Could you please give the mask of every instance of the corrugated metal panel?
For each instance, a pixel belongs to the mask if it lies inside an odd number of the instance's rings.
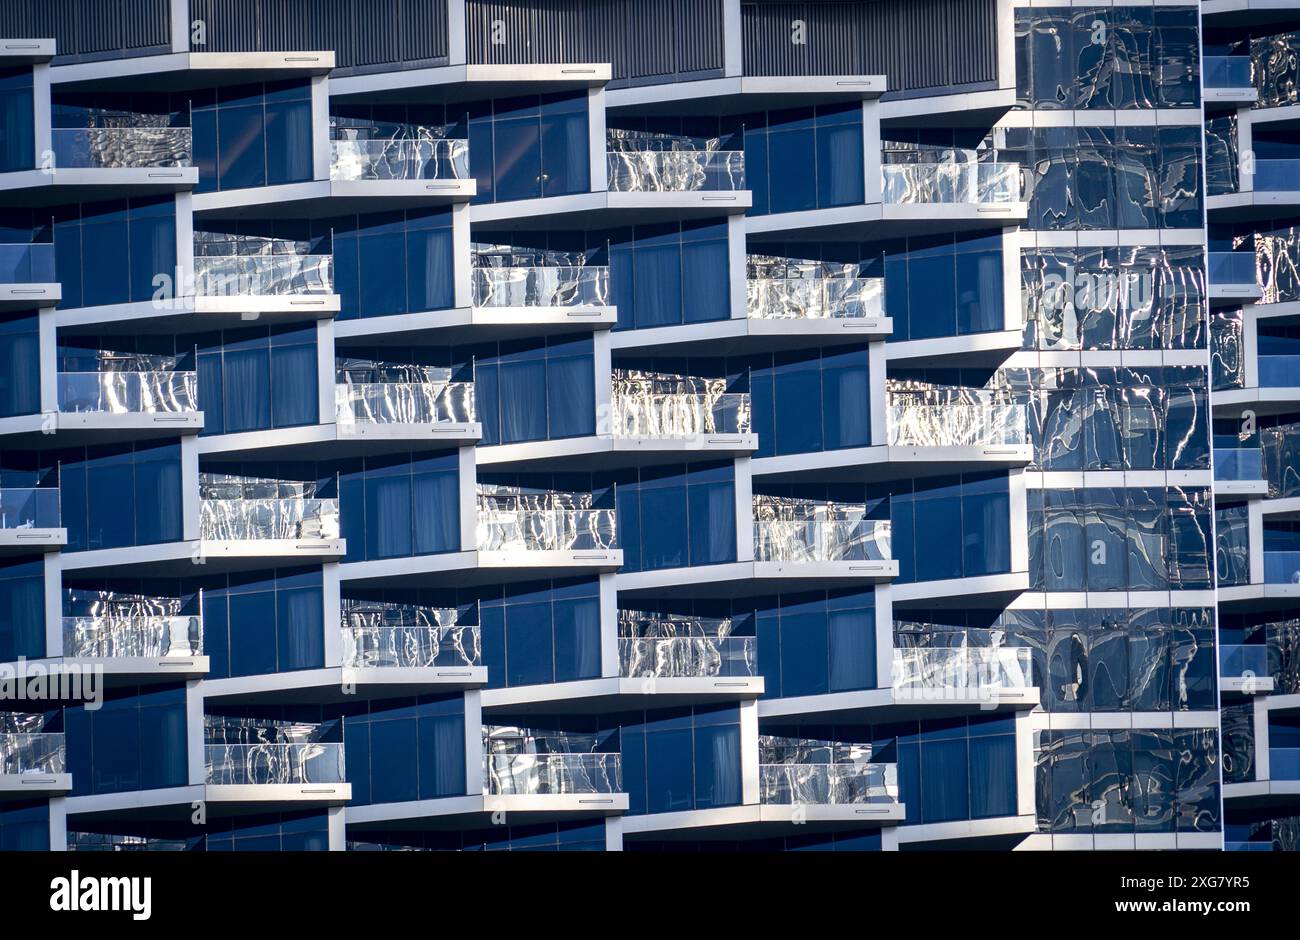
[[[800,2],[772,2],[748,0],[742,4],[745,73],[753,75],[886,74],[890,91],[923,89],[996,80],[996,0],[876,0],[872,2],[846,2],[842,0],[804,0]],[[804,23],[805,44],[792,42],[794,22]]]
[[[0,5],[0,34],[8,38],[55,38],[58,54],[56,63],[166,52],[170,47],[170,10],[167,0],[1,0]]]
[[[196,48],[208,51],[335,51],[337,73],[391,66],[445,64],[448,55],[447,0],[191,0],[191,18],[204,20],[207,28],[207,44]]]
[[[691,73],[721,72],[723,65],[723,0],[468,0],[466,7],[467,51],[471,63],[510,63],[609,62],[614,85]],[[492,43],[494,31],[504,42]]]

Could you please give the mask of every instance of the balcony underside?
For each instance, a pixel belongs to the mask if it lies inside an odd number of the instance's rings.
[[[955,608],[968,607],[991,608],[1004,606],[1016,597],[1030,589],[1028,571],[1022,571],[939,580],[898,583],[892,587],[892,596],[895,609],[904,609],[909,607],[932,608]]]
[[[1023,467],[1033,459],[1032,445],[1008,445],[922,447],[918,446],[876,446],[784,456],[755,458],[751,464],[753,475],[771,482],[786,480],[802,482],[867,482],[949,475],[964,472]]]
[[[340,577],[350,586],[398,588],[474,586],[488,584],[502,584],[551,578],[572,578],[612,572],[622,565],[622,551],[615,549],[592,549],[588,550],[540,551],[521,550],[488,552],[467,551],[348,563],[340,566]]]
[[[285,294],[287,295],[187,296],[160,302],[146,301],[59,310],[56,315],[56,326],[61,329],[94,326],[97,333],[134,335],[143,331],[167,335],[201,332],[254,325],[330,319],[340,311],[340,297],[335,294]]]
[[[785,241],[861,241],[1003,228],[1023,225],[1027,219],[1027,204],[1022,202],[987,205],[956,203],[869,204],[747,217],[746,222],[748,236],[778,236]]]
[[[2,528],[0,532],[0,557],[11,557],[60,551],[67,543],[67,530],[63,528]]]
[[[939,823],[900,826],[898,830],[899,851],[925,851],[929,850],[950,851],[1004,851],[1014,848],[1038,828],[1036,816],[1024,815],[975,820],[967,820]]]
[[[757,436],[752,433],[710,433],[691,438],[626,437],[596,436],[479,447],[476,451],[476,466],[496,470],[563,470],[568,469],[588,471],[661,464],[677,464],[689,460],[732,459],[751,456],[758,446]]]
[[[39,207],[170,194],[191,190],[198,184],[198,169],[193,167],[161,167],[154,168],[68,168],[0,173],[0,201],[8,206]]]
[[[96,91],[180,91],[275,81],[326,74],[335,67],[335,53],[331,51],[272,51],[268,52],[181,52],[155,56],[118,58],[103,61],[62,65],[52,70],[51,82],[58,91],[81,88]]]
[[[33,667],[61,671],[66,675],[79,674],[84,677],[97,672],[96,687],[109,689],[173,683],[179,680],[203,678],[209,672],[209,657],[202,655],[189,656],[51,657],[26,660],[24,665],[30,677]],[[59,698],[60,682],[55,672],[50,672],[50,700],[70,703],[84,700],[84,695],[77,694],[64,698]]]
[[[443,66],[331,78],[330,98],[345,100],[355,98],[367,103],[408,103],[412,104],[474,102],[523,94],[537,95],[599,87],[610,81],[612,68],[609,63],[483,64]]]
[[[346,554],[346,545],[343,539],[303,539],[190,540],[143,546],[127,546],[66,553],[62,557],[63,569],[69,571],[92,572],[112,569],[115,574],[137,577],[180,576],[261,570],[274,567],[337,561]]]
[[[419,424],[368,422],[322,424],[206,437],[197,442],[200,456],[248,461],[293,459],[322,460],[396,452],[443,450],[476,444],[483,436],[479,422],[449,422]]]
[[[341,350],[350,342],[367,346],[452,345],[597,331],[611,328],[617,321],[617,310],[612,306],[584,306],[580,307],[464,307],[445,310],[335,321],[335,342]]]
[[[1296,15],[1295,0],[1203,0],[1201,7],[1203,17],[1211,27],[1243,26],[1260,26],[1276,23],[1285,23],[1293,21]]]
[[[609,111],[632,115],[667,116],[690,115],[722,116],[788,108],[876,99],[887,90],[886,75],[845,75],[841,76],[742,76],[636,86],[606,91],[606,106]]]
[[[0,774],[0,803],[47,798],[66,794],[72,787],[71,775],[67,773],[60,774]]]
[[[57,283],[2,283],[0,287],[0,312],[32,309],[55,306],[61,299],[61,285]]]
[[[473,179],[415,180],[321,180],[199,194],[193,198],[194,215],[212,219],[306,219],[325,218],[353,213],[372,213],[433,207],[468,201],[476,194],[476,183]]]
[[[195,806],[202,802],[209,819],[255,815],[270,812],[293,812],[342,805],[351,799],[351,785],[347,783],[309,784],[191,785],[108,794],[68,797],[66,806],[69,823],[108,822],[171,822],[191,824]]]
[[[905,817],[905,805],[895,802],[875,803],[813,804],[762,804],[629,816],[623,819],[624,841],[696,841],[764,839],[820,833],[852,831],[898,825]]]
[[[1285,191],[1252,191],[1209,196],[1206,201],[1208,217],[1211,223],[1250,221],[1275,218],[1281,215],[1290,215],[1300,211],[1300,190]]]
[[[597,192],[474,205],[471,209],[471,224],[488,226],[495,231],[587,230],[636,224],[704,219],[743,213],[752,208],[752,196],[748,190],[731,191],[641,192]]]
[[[639,572],[619,573],[616,585],[621,600],[642,597],[686,598],[737,598],[795,591],[819,590],[846,587],[867,587],[892,580],[898,574],[898,562],[890,560],[877,561],[843,561],[797,562],[753,561]]]
[[[1283,414],[1300,409],[1300,385],[1286,387],[1253,387],[1212,392],[1212,405],[1216,418],[1239,415],[1247,409],[1258,415],[1268,415]]]
[[[888,317],[770,319],[745,317],[694,324],[617,331],[611,335],[611,344],[616,365],[620,355],[744,355],[755,353],[868,342],[886,339],[892,330],[892,319]]]
[[[1300,812],[1300,781],[1292,780],[1269,780],[1237,783],[1225,783],[1223,787],[1223,799],[1228,808],[1236,810],[1247,809],[1267,810],[1286,813]]]
[[[1282,610],[1292,608],[1300,608],[1300,584],[1295,583],[1277,584],[1262,584],[1254,583],[1245,585],[1223,586],[1218,587],[1218,605],[1224,612],[1236,612]]]
[[[367,831],[438,831],[485,828],[499,823],[502,812],[512,825],[521,825],[601,818],[624,814],[629,806],[627,793],[572,793],[554,794],[473,795],[397,803],[350,806],[345,813],[349,838],[361,836]]]
[[[1257,283],[1243,283],[1221,284],[1210,282],[1208,296],[1213,307],[1230,307],[1253,303],[1259,300],[1263,292]]]
[[[1023,329],[1017,328],[957,336],[887,342],[885,348],[886,358],[889,363],[900,363],[910,368],[931,366],[946,367],[997,367],[1023,348]]]
[[[617,713],[623,711],[721,703],[754,699],[762,694],[765,685],[762,677],[717,677],[615,677],[486,690],[481,693],[482,711],[502,723],[511,716],[591,714],[597,715]]]
[[[332,704],[342,702],[400,698],[426,694],[460,691],[481,687],[488,680],[486,667],[456,666],[413,667],[366,667],[330,667],[254,676],[206,680],[203,685],[204,700],[233,704]]]
[[[1039,704],[1039,690],[1035,688],[970,688],[914,689],[886,688],[762,700],[759,705],[759,720],[798,725],[843,724],[873,724],[887,722],[935,719],[966,715],[1030,711]]]
[[[60,446],[171,438],[196,434],[203,428],[203,412],[156,413],[138,412],[117,413],[99,412],[50,412],[42,414],[0,419],[0,431],[5,447],[41,449],[51,445]]]
[[[946,94],[886,99],[880,105],[880,117],[883,130],[931,125],[945,127],[992,128],[1005,114],[1014,109],[1017,103],[1016,88],[1008,87]]]

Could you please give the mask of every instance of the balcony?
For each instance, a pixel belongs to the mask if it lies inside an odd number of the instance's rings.
[[[604,551],[617,549],[616,516],[614,509],[545,507],[541,508],[516,508],[479,506],[476,542],[479,551],[504,552]]]
[[[764,320],[872,319],[884,316],[884,278],[814,277],[752,277],[747,280],[747,308],[749,317]]]
[[[1227,303],[1251,302],[1261,298],[1261,290],[1257,282],[1256,259],[1254,252],[1207,252],[1207,270],[1210,298]]]
[[[486,792],[491,795],[528,796],[580,794],[614,794],[622,792],[621,755],[616,753],[487,753],[484,757]]]
[[[0,556],[56,551],[67,544],[66,530],[61,527],[60,492],[57,488],[43,487],[0,487]]]
[[[1265,550],[1263,554],[1264,570],[1264,583],[1271,585],[1300,585],[1300,551],[1292,550]]]
[[[826,506],[812,509],[800,518],[769,518],[754,520],[754,552],[756,561],[804,564],[826,562],[889,561],[891,524],[888,520],[875,520],[863,518],[862,510],[845,507]]]
[[[345,544],[340,537],[339,499],[317,497],[318,485],[309,482],[269,480],[200,473],[200,554],[204,564],[222,559],[232,564],[257,564],[263,559],[285,557],[335,560],[345,554]]]
[[[1291,193],[1300,192],[1300,159],[1257,159],[1254,164],[1253,182],[1255,191],[1274,193]]]
[[[742,678],[756,678],[757,638],[752,636],[623,636],[618,641],[621,676],[629,678],[711,678],[715,677]]]
[[[1032,651],[1027,647],[905,647],[893,649],[892,670],[892,683],[895,690],[920,691],[968,690],[986,691],[1034,689],[1032,673]]]
[[[919,395],[892,395],[888,407],[888,441],[891,446],[931,448],[944,447],[984,448],[1024,448],[1028,443],[1026,408],[1023,404],[994,400],[955,400],[942,403],[919,400]]]
[[[100,169],[191,167],[193,162],[192,128],[186,127],[155,126],[124,126],[85,128],[53,128],[52,133],[55,168]]]
[[[0,799],[18,799],[48,796],[66,792],[71,789],[71,778],[67,771],[65,737],[63,733],[12,731],[0,733]],[[10,720],[4,723],[13,725],[17,723]]]
[[[749,435],[751,431],[750,393],[731,393],[726,391],[726,380],[663,376],[617,371],[612,380],[611,431],[615,438],[694,439],[709,435]]]
[[[736,192],[746,189],[744,152],[716,150],[622,149],[607,151],[607,185],[610,193]]]
[[[1254,447],[1213,447],[1213,471],[1215,496],[1230,499],[1266,496],[1268,492],[1268,483],[1264,476],[1262,449]]]
[[[764,804],[791,805],[898,804],[897,764],[851,762],[846,763],[760,763],[760,802]]]
[[[92,616],[66,616],[62,618],[63,652],[64,657],[93,659],[160,658],[188,658],[202,655],[202,622],[200,617],[183,615],[139,615],[107,614]]]
[[[331,139],[331,179],[348,181],[469,180],[473,178],[470,171],[467,139],[425,138],[417,139]]]
[[[403,438],[414,434],[424,437],[431,433],[450,446],[461,443],[473,443],[481,437],[481,428],[475,421],[474,383],[447,380],[416,382],[352,382],[336,384],[336,422],[341,436]]]
[[[290,743],[238,743],[204,744],[206,784],[218,786],[292,786],[322,784],[339,784],[345,782],[344,744],[335,742],[294,742]]]
[[[1234,692],[1247,695],[1267,693],[1273,691],[1274,685],[1270,665],[1269,646],[1261,644],[1219,644],[1219,671],[1221,691],[1228,693]]]
[[[1220,103],[1234,105],[1254,104],[1258,97],[1258,93],[1253,83],[1252,72],[1252,61],[1250,56],[1204,56],[1201,61],[1202,80],[1207,104],[1212,105]]]
[[[333,293],[333,256],[325,254],[254,254],[235,255],[201,254],[196,253],[194,260],[196,296],[218,298],[280,297],[295,295],[328,295]]]
[[[0,311],[22,309],[54,305],[61,297],[61,289],[55,273],[55,251],[53,243],[22,243],[0,243]]]
[[[593,265],[556,265],[552,266],[492,266],[472,268],[472,297],[474,307],[491,308],[542,308],[609,307],[609,267]]]

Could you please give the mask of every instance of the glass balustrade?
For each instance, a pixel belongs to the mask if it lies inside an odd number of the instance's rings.
[[[343,665],[352,668],[378,667],[417,668],[459,666],[476,666],[481,664],[480,628],[476,625],[424,626],[407,626],[370,623],[346,623],[343,627]]]
[[[1265,678],[1271,675],[1269,663],[1269,647],[1261,644],[1219,644],[1220,675],[1224,677],[1239,677],[1250,676]]]
[[[1002,204],[1018,202],[1021,198],[1020,168],[1018,164],[990,163],[906,163],[883,165],[883,201],[888,204]]]
[[[218,499],[206,498],[201,501],[200,535],[203,540],[261,540],[338,539],[340,532],[338,499],[308,498],[248,498]]]
[[[52,128],[54,164],[56,168],[149,168],[188,167],[193,164],[193,141],[191,128],[162,126],[124,126],[89,128]]]
[[[471,382],[430,382],[341,383],[336,385],[336,420],[342,424],[365,423],[392,424],[431,424],[443,422],[466,423],[475,421],[474,387]]]
[[[888,406],[888,442],[894,446],[946,447],[1012,446],[1026,444],[1028,440],[1025,405],[1007,402],[974,402],[958,401],[942,404],[934,404],[905,401],[891,401]]]
[[[467,140],[443,138],[419,139],[331,139],[331,179],[348,181],[361,180],[471,180]]]
[[[240,254],[236,255],[196,254],[194,258],[196,295],[204,297],[274,296],[306,294],[327,294],[333,292],[333,256],[326,254]]]
[[[801,563],[847,561],[889,560],[891,525],[888,520],[870,520],[862,518],[833,518],[828,514],[822,518],[786,519],[763,519],[754,521],[754,547],[756,560]]]
[[[476,543],[479,551],[547,551],[608,550],[617,548],[615,510],[584,508],[485,508],[478,509]]]
[[[0,774],[11,775],[59,774],[66,773],[66,758],[65,735],[61,733],[35,732],[0,733]]]
[[[491,753],[485,755],[485,776],[488,794],[504,795],[617,793],[622,791],[621,758],[617,753],[553,753],[531,754]]]
[[[1300,584],[1300,551],[1267,551],[1263,552],[1264,570],[1264,584]]]
[[[1300,387],[1300,355],[1270,354],[1260,354],[1257,358],[1259,386],[1270,388],[1285,388]]]
[[[696,150],[645,150],[611,151],[607,152],[607,178],[609,192],[742,191],[746,187],[744,151]]]
[[[0,528],[7,529],[60,528],[60,494],[57,488],[35,488],[8,487],[0,489]]]
[[[209,785],[276,785],[341,783],[345,781],[344,745],[340,743],[320,742],[294,743],[238,743],[205,745],[205,779]]]
[[[558,265],[546,266],[475,267],[471,269],[473,305],[481,307],[569,307],[609,305],[609,270],[608,266]]]
[[[757,639],[751,636],[669,636],[665,637],[620,637],[618,641],[621,675],[626,677],[756,677]]]
[[[1290,747],[1270,747],[1269,752],[1269,778],[1275,780],[1286,780],[1291,781],[1300,780],[1300,748]]]
[[[51,243],[24,243],[0,243],[0,284],[53,283],[57,281],[55,270],[55,246]]]
[[[897,769],[895,764],[871,763],[779,763],[760,765],[760,803],[785,805],[798,804],[827,805],[892,803],[897,801]]]
[[[1207,252],[1207,271],[1208,281],[1213,285],[1256,285],[1256,255],[1252,252]]]
[[[1257,159],[1254,164],[1253,186],[1256,191],[1269,192],[1291,192],[1300,191],[1300,159]]]
[[[1263,454],[1259,447],[1241,448],[1217,448],[1213,448],[1214,479],[1228,481],[1254,481],[1263,479]]]
[[[1232,89],[1236,88],[1247,89],[1253,88],[1252,79],[1251,60],[1249,56],[1206,56],[1201,59],[1203,85],[1208,89]]]
[[[128,371],[107,371],[103,372],[59,372],[58,377],[58,392],[59,410],[66,413],[181,413],[198,411],[197,376],[194,372],[168,371],[134,372]]]
[[[118,615],[66,616],[62,618],[63,650],[65,657],[92,658],[195,656],[202,653],[202,621],[198,616]]]
[[[749,317],[757,319],[853,319],[883,316],[884,278],[830,277],[759,277],[747,279],[747,308]]]
[[[1008,689],[1025,689],[1033,687],[1031,650],[1026,647],[906,647],[894,649],[892,659],[892,682],[895,689],[913,690],[976,689],[985,690]]]

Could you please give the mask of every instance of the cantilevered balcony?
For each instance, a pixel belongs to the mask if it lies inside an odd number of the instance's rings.
[[[417,439],[431,440],[451,446],[475,442],[481,438],[481,426],[476,420],[473,382],[452,381],[450,370],[425,369],[424,381],[354,381],[351,373],[343,372],[336,386],[336,422],[340,438],[398,441]]]
[[[974,698],[999,703],[1010,693],[1034,689],[1031,650],[1026,647],[904,647],[894,649],[892,656],[892,682],[896,700],[937,701]]]
[[[404,602],[386,602],[345,598],[342,602],[342,664],[355,685],[375,694],[417,694],[432,687],[454,689],[477,687],[487,682],[487,673],[482,664],[481,635],[477,617],[457,608],[436,608]],[[409,686],[409,693],[402,693],[400,686]]]
[[[864,507],[829,503],[803,503],[756,496],[756,515],[762,515],[754,520],[754,551],[756,561],[802,564],[833,562],[884,561],[889,560],[891,525],[888,520],[866,519]]]
[[[62,654],[65,659],[90,661],[104,672],[107,681],[140,683],[202,676],[208,671],[208,659],[203,653],[202,619],[198,616],[158,612],[179,606],[141,600],[135,604],[124,599],[103,603],[95,613],[62,617]]]
[[[1230,55],[1226,56],[1204,56],[1201,61],[1201,70],[1206,104],[1210,106],[1219,104],[1233,106],[1253,104],[1259,97],[1252,78],[1252,62],[1250,56]]]
[[[202,426],[202,416],[198,407],[197,373],[185,371],[115,371],[60,372],[57,377],[59,413],[58,426],[60,433],[69,432],[85,438],[119,439],[124,432],[134,436],[166,436],[198,432]]]
[[[681,678],[756,677],[757,639],[752,636],[690,636],[619,636],[620,674],[627,677]]]
[[[853,320],[876,319],[884,316],[884,278],[810,276],[752,276],[747,279],[747,308],[749,317],[761,320]]]
[[[61,299],[61,288],[55,272],[55,249],[52,242],[38,243],[21,242],[17,243],[0,243],[0,311],[52,306]]]
[[[86,169],[157,168],[180,168],[193,166],[193,136],[191,127],[158,125],[138,126],[68,127],[52,128],[52,135],[55,167]]]
[[[351,787],[346,782],[345,746],[339,741],[324,740],[328,735],[324,727],[277,720],[206,715],[204,722],[204,776],[208,801],[253,811],[280,804],[287,810],[340,804],[351,797]]]
[[[597,735],[543,731],[505,726],[484,726],[484,793],[493,796],[563,797],[581,794],[619,794],[622,790],[621,755],[615,751],[598,750],[611,742]],[[571,801],[555,801],[557,806]]]
[[[1271,671],[1269,646],[1264,644],[1234,644],[1220,643],[1218,647],[1219,663],[1219,684],[1221,692],[1248,695],[1266,694],[1274,691],[1274,682]]]
[[[209,785],[232,786],[266,786],[324,784],[345,782],[344,744],[337,742],[301,742],[297,743],[245,743],[205,745],[205,765],[206,781]]]
[[[929,473],[960,472],[976,463],[990,468],[1002,466],[1022,466],[1032,461],[1033,453],[1028,437],[1026,408],[1003,395],[981,389],[948,387],[910,387],[903,383],[891,383],[886,407],[888,456],[891,463],[925,469]]]
[[[1209,196],[1206,202],[1210,223],[1263,220],[1294,214],[1300,209],[1300,158],[1256,158],[1248,171],[1243,167],[1238,190]]]
[[[1254,252],[1212,252],[1207,253],[1207,276],[1211,301],[1221,304],[1247,303],[1258,300],[1261,296],[1261,290],[1257,282],[1256,259]]]
[[[198,169],[193,166],[192,129],[147,123],[153,115],[92,115],[87,123],[112,126],[53,127],[51,131],[51,165],[27,171],[5,174],[0,186],[12,204],[41,206],[167,194],[194,189],[198,182]]]
[[[282,558],[337,559],[345,553],[345,546],[340,537],[339,500],[317,496],[318,486],[313,482],[305,482],[239,477],[216,473],[200,473],[200,551],[205,562],[224,558],[231,561]]]
[[[1216,497],[1223,499],[1261,497],[1268,495],[1268,482],[1264,477],[1263,454],[1259,446],[1249,447],[1213,447],[1213,467],[1214,489]]]
[[[616,369],[612,375],[609,430],[617,449],[627,451],[658,451],[679,457],[683,451],[696,452],[708,457],[745,456],[757,449],[758,441],[752,430],[751,398],[748,392],[728,392],[726,379],[648,372],[637,369]]]
[[[65,793],[71,789],[71,775],[67,772],[65,735],[60,733],[19,730],[34,722],[27,716],[6,714],[0,716],[0,801],[39,798]]]
[[[249,313],[288,313],[305,319],[323,317],[339,311],[339,298],[334,292],[333,255],[313,251],[310,243],[221,232],[195,232],[194,257],[194,287],[196,310],[213,316],[223,314],[239,316]]]
[[[67,542],[67,530],[61,527],[60,492],[56,487],[2,487],[0,491],[0,556],[30,554],[60,550]]]
[[[721,149],[721,142],[643,133],[609,128],[605,171],[608,206],[612,209],[637,212],[643,220],[716,216],[743,212],[751,206],[752,198],[746,186],[744,151]]]
[[[501,313],[512,311],[521,314],[543,308],[605,308],[609,306],[609,267],[601,265],[533,265],[529,266],[477,266],[472,269],[473,305],[477,308],[493,309]]]
[[[425,205],[467,200],[476,194],[476,181],[470,170],[468,140],[420,134],[414,137],[389,137],[369,129],[335,127],[331,141],[329,196],[338,209],[350,208],[366,211],[412,208]]]
[[[576,574],[583,570],[613,570],[622,565],[622,552],[618,547],[616,513],[614,509],[593,506],[590,493],[513,493],[497,487],[485,488],[479,485],[476,542],[480,566],[495,569],[523,568],[541,577],[540,571],[552,571],[554,576],[562,576],[565,571]]]
[[[825,826],[852,826],[879,825],[901,822],[905,808],[899,801],[896,764],[873,761],[871,746],[759,735],[759,803],[765,807],[797,807],[801,814],[789,821]]]

